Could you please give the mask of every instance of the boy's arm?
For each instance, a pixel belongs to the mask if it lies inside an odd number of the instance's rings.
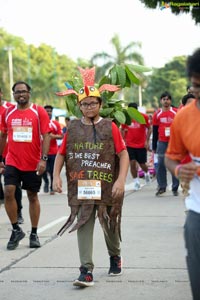
[[[62,180],[60,175],[62,168],[64,164],[65,158],[65,156],[60,154],[61,153],[57,153],[54,165],[53,178],[53,190],[58,191],[56,192],[61,193],[62,191]]]
[[[118,152],[119,162],[119,173],[118,177],[113,186],[112,191],[112,196],[115,198],[122,195],[124,193],[125,189],[125,184],[128,171],[129,165],[129,158],[127,150],[124,150],[119,153]]]

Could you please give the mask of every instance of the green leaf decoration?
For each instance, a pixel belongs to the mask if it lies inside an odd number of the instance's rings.
[[[126,80],[125,87],[126,87],[130,88],[131,86],[131,81],[128,76],[125,68],[126,76]]]
[[[122,100],[118,99],[111,98],[113,99],[108,99],[110,100],[106,103],[110,104],[122,102]]]
[[[108,76],[103,76],[100,81],[99,83],[99,87],[103,85],[104,84],[110,84],[110,80],[109,80]]]
[[[82,114],[79,108],[79,106],[76,106],[74,112],[74,114],[72,114],[78,118],[81,118],[82,116]]]
[[[106,101],[110,101],[108,100],[111,99],[115,92],[114,92],[105,91],[101,94],[104,100],[104,102]]]
[[[130,125],[131,125],[132,121],[132,119],[128,113],[126,109],[124,109],[123,112],[126,118],[125,124]]]
[[[134,71],[138,73],[141,73],[153,71],[151,70],[153,69],[142,65],[140,65],[127,64],[125,65],[129,67],[128,68],[133,72]]]
[[[115,85],[116,83],[117,85],[117,75],[116,66],[114,66],[110,71],[111,84]]]
[[[69,96],[66,100],[66,105],[68,112],[72,113],[73,114],[74,114],[74,110],[75,106],[74,101],[72,98],[72,97]]]
[[[146,122],[143,115],[136,109],[132,107],[128,107],[127,110],[127,112],[131,118],[132,119],[133,119],[139,123],[142,124],[146,124]]]
[[[119,84],[121,88],[125,87],[126,79],[126,73],[123,67],[119,65],[116,65],[117,77],[118,75],[118,80],[117,84]]]
[[[140,80],[136,77],[134,73],[129,69],[127,65],[125,67],[126,73],[129,79],[132,83],[134,83],[138,85],[140,84]]]
[[[114,108],[112,107],[108,108],[102,108],[100,111],[101,118],[102,117],[109,117],[112,112],[113,112]]]
[[[126,118],[125,114],[121,111],[116,111],[116,113],[115,111],[113,115],[114,117],[120,124],[124,124],[126,120]]]

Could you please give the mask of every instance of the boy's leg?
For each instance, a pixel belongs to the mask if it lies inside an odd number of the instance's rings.
[[[79,251],[80,262],[82,267],[86,267],[89,271],[92,271],[94,267],[93,260],[92,255],[93,257],[93,237],[94,227],[95,221],[96,209],[94,206],[94,209],[89,219],[86,223],[77,230],[78,245]],[[80,207],[78,215],[78,219],[80,218],[81,208],[82,207]]]

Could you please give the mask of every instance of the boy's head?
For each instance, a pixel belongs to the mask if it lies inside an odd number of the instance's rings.
[[[192,55],[188,57],[187,62],[187,74],[191,83],[191,85],[190,92],[198,99],[200,99],[200,48],[198,48]]]

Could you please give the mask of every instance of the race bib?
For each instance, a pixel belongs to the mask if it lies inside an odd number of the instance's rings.
[[[13,141],[18,142],[30,142],[28,143],[32,142],[32,127],[28,127],[22,126],[24,127],[14,127],[13,130]]]
[[[170,136],[170,127],[166,127],[165,130],[165,136],[168,137]]]
[[[78,180],[78,199],[81,200],[91,200],[95,199],[96,200],[101,200],[101,181],[95,180]]]

